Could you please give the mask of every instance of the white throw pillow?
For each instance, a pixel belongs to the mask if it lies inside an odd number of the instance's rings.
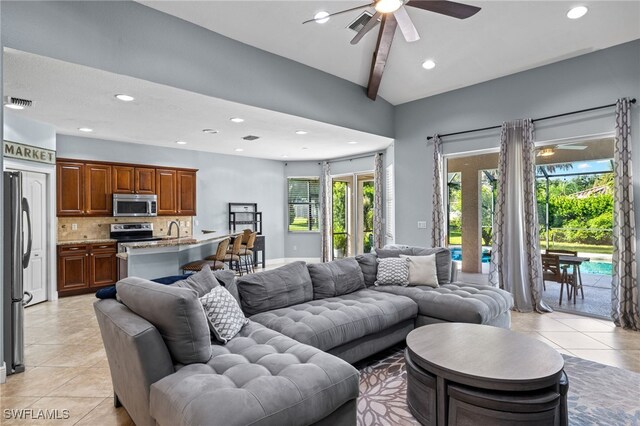
[[[407,286],[409,283],[409,269],[408,260],[404,258],[379,258],[378,260],[377,278],[374,285],[378,286],[383,285],[396,285]]]
[[[225,344],[237,334],[248,321],[244,315],[236,299],[222,286],[217,286],[204,296],[200,298],[200,302],[202,303],[211,332],[215,335],[216,339]]]
[[[409,285],[415,285],[413,286],[424,285],[434,287],[434,288],[439,287],[436,264],[435,254],[430,254],[432,255],[420,256],[399,255],[402,258],[407,258],[409,265]]]

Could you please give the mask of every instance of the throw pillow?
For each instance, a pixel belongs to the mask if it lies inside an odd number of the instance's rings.
[[[406,258],[409,262],[409,285],[424,285],[436,288],[439,287],[436,263],[436,257],[435,253],[430,255],[422,256],[416,256],[400,255],[401,258]]]
[[[201,297],[207,294],[215,287],[220,285],[218,281],[209,267],[204,267],[198,272],[187,277],[186,279],[177,281],[169,286],[175,287],[186,288],[195,291],[198,297]]]
[[[210,330],[214,335],[216,339],[225,344],[235,336],[248,322],[234,297],[222,285],[214,288],[207,294],[200,298],[203,307],[208,321]]]
[[[211,357],[211,341],[209,329],[202,305],[194,290],[163,285],[135,277],[129,277],[119,281],[116,285],[118,295],[123,303],[131,310],[154,325],[160,333],[174,361],[181,364],[206,363]]]
[[[408,285],[409,271],[408,259],[399,257],[395,258],[388,258],[378,259],[377,279],[375,283],[376,286],[385,285],[397,285],[406,286]]]

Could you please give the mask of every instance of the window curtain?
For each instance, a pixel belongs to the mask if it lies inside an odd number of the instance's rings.
[[[539,246],[539,235],[535,186],[535,146],[533,140],[533,125],[530,119],[502,123],[498,173],[498,187],[493,229],[493,242],[489,280],[491,284],[510,292],[514,299],[514,309],[521,312],[541,311],[552,311],[542,300],[543,283],[542,278],[542,265]]]
[[[383,181],[385,177],[383,166],[383,159],[381,154],[377,153],[374,157],[374,194],[373,217],[373,240],[374,242],[373,247],[377,249],[383,247],[384,243],[383,218]]]
[[[321,262],[329,262],[332,258],[331,252],[332,250],[332,182],[329,163],[326,161],[322,163],[322,169],[320,179],[320,218],[321,240]]]
[[[433,190],[432,201],[433,205],[432,216],[431,243],[432,247],[445,247],[447,230],[444,216],[443,193],[443,166],[442,143],[441,139],[437,134],[433,136],[434,155],[433,162],[434,160],[433,169],[434,173],[433,180]]]
[[[628,99],[619,99],[616,105],[616,133],[614,145],[614,210],[613,233],[613,262],[612,299],[612,319],[617,326],[640,331],[640,322],[637,274],[635,225],[633,193],[631,123],[630,103]]]

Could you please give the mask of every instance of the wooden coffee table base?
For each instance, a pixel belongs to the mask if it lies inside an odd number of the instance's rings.
[[[452,352],[445,358],[446,351],[430,350],[422,345],[427,337],[431,341],[431,345],[447,346],[456,343],[450,338],[439,339],[438,333],[431,333],[427,330],[416,329],[407,338],[408,347],[405,351],[405,356],[407,375],[407,405],[414,416],[422,425],[497,425],[502,426],[518,424],[543,425],[568,425],[566,396],[568,389],[567,377],[562,369],[563,362],[559,354],[560,362],[542,367],[552,372],[558,367],[558,374],[552,374],[541,378],[539,388],[536,384],[536,380],[528,380],[524,383],[511,382],[507,379],[497,381],[488,368],[482,369],[485,375],[473,376],[468,373],[473,369],[466,363],[469,353]],[[457,332],[471,332],[475,335],[484,331],[476,329],[464,330],[457,328]],[[450,368],[460,361],[463,366],[460,372],[455,372]],[[477,357],[492,357],[485,351],[491,351],[490,347],[485,347],[482,355],[476,352]],[[507,338],[503,344],[508,344],[509,333],[516,334],[505,330],[500,330]],[[495,347],[496,357],[501,357],[500,351],[505,347]],[[541,347],[542,351],[539,355],[553,355]],[[520,335],[516,335],[515,343],[521,344]],[[533,350],[539,342],[535,341],[528,349]],[[447,330],[440,337],[445,336],[453,330]],[[535,351],[530,358],[535,360]],[[426,329],[434,325],[422,327]],[[489,329],[490,334],[495,332]]]

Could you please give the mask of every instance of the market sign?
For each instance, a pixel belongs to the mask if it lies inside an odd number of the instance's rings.
[[[55,151],[38,147],[18,143],[4,140],[4,150],[3,148],[4,157],[49,164],[55,164],[56,158]]]

